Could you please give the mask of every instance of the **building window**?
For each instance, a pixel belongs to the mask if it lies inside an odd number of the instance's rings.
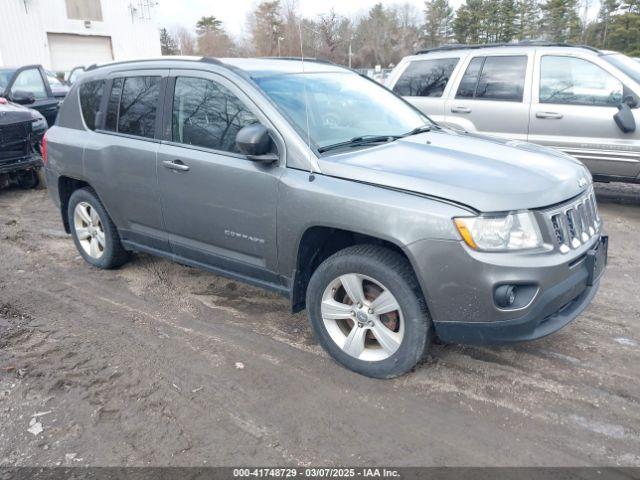
[[[100,0],[66,0],[67,17],[70,19],[97,21],[102,21],[103,19]]]

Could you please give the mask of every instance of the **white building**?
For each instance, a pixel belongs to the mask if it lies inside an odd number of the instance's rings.
[[[154,9],[157,2],[153,0],[0,0],[0,66],[20,66],[30,64],[41,64],[46,68],[57,72],[68,71],[77,66],[119,60],[161,56],[158,28],[154,19]]]

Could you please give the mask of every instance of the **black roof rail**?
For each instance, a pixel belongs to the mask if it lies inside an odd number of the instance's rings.
[[[419,50],[415,52],[415,55],[431,53],[432,52],[469,49],[476,49],[502,47],[521,47],[526,46],[559,47],[584,48],[600,54],[601,51],[593,47],[585,45],[579,45],[538,40],[526,40],[513,43],[500,43],[478,44],[448,44],[437,47]]]

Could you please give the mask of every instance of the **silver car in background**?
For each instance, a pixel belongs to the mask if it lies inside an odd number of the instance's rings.
[[[621,54],[584,47],[533,42],[523,42],[518,44],[468,46],[452,45],[422,51],[404,58],[394,70],[387,81],[388,87],[409,101],[440,124],[472,132],[480,132],[507,139],[525,141],[557,148],[583,162],[590,170],[595,180],[610,181],[640,182],[640,130],[635,127],[640,120],[640,63]]]

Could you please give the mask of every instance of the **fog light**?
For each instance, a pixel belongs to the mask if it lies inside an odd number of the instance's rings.
[[[494,294],[494,300],[497,306],[501,308],[508,308],[514,305],[516,298],[516,293],[517,287],[514,285],[503,285],[496,288]]]

